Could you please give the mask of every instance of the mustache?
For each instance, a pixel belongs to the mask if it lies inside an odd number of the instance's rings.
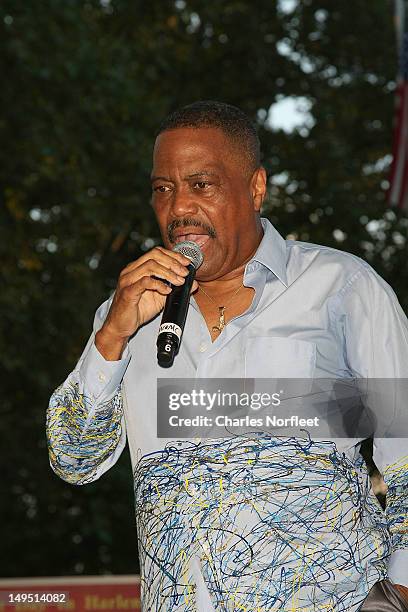
[[[199,227],[205,230],[205,231],[209,236],[210,238],[215,239],[216,237],[216,230],[211,226],[194,219],[187,218],[183,219],[178,219],[171,222],[167,227],[167,232],[170,243],[174,243],[175,241],[174,231],[180,227]]]

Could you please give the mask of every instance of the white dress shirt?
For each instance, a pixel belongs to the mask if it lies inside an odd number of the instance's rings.
[[[156,340],[161,315],[142,327],[129,341],[121,360],[108,363],[95,348],[94,335],[104,323],[112,298],[101,305],[95,316],[94,330],[75,369],[51,397],[47,415],[47,430],[51,468],[64,480],[79,485],[94,481],[115,464],[128,440],[134,476],[136,517],[138,528],[143,610],[175,611],[246,610],[298,611],[327,610],[352,612],[358,609],[373,584],[386,577],[408,587],[408,431],[400,431],[401,438],[374,438],[374,459],[388,487],[387,508],[384,513],[373,493],[359,449],[361,438],[315,441],[308,439],[281,439],[266,435],[193,440],[158,439],[157,435],[156,378],[348,378],[408,378],[408,322],[391,288],[366,262],[350,254],[322,246],[283,239],[268,220],[262,219],[264,234],[258,250],[245,269],[244,285],[255,288],[254,300],[246,312],[232,319],[214,342],[193,297],[191,301],[180,351],[170,369],[162,369],[157,365]]]

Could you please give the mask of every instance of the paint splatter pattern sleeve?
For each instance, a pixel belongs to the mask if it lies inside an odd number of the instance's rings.
[[[72,484],[81,485],[95,480],[115,462],[125,443],[125,430],[123,416],[122,394],[120,389],[110,400],[96,404],[85,393],[81,392],[79,383],[72,374],[63,385],[56,389],[51,398],[47,415],[47,422],[46,427],[50,464],[55,473],[63,479]]]

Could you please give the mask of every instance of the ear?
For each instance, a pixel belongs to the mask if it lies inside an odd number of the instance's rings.
[[[251,188],[254,207],[254,210],[258,212],[261,210],[262,204],[266,194],[266,185],[267,181],[266,172],[263,167],[259,167],[254,171],[251,181]]]

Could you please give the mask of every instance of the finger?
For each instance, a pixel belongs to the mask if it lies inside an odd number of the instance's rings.
[[[159,262],[164,266],[182,274],[186,270],[186,266],[192,262],[189,259],[181,254],[170,251],[161,247],[156,247],[147,253],[125,267],[122,273],[127,273],[138,268],[149,259],[152,259]]]
[[[144,276],[149,276],[162,279],[175,285],[182,285],[185,280],[185,275],[179,275],[171,269],[164,266],[153,260],[148,260],[143,265],[136,269],[131,271],[126,274],[121,276],[119,282],[119,287],[122,288],[136,282]],[[188,271],[185,267],[184,270]]]
[[[146,265],[149,265],[151,270],[154,270],[153,266],[159,265],[163,267],[163,269],[171,270],[174,273],[178,275],[183,277],[187,276],[188,272],[187,267],[181,264],[177,261],[169,257],[164,256],[160,256],[156,258],[151,257],[147,258],[142,261],[138,260],[131,265],[127,266],[120,274],[120,278],[126,277],[127,275],[132,273],[136,271],[142,271],[146,269]]]
[[[195,280],[194,280],[191,288],[190,293],[194,293],[198,290],[199,286],[197,281]]]
[[[157,251],[158,251],[163,254],[171,257],[180,263],[181,265],[186,266],[191,263],[191,260],[187,257],[185,256],[181,253],[170,250],[163,247],[156,247]]]
[[[161,281],[153,278],[149,276],[144,276],[136,282],[125,287],[122,289],[121,293],[123,297],[126,301],[133,301],[139,298],[144,292],[148,290],[157,292],[162,295],[168,295],[172,290],[172,288]]]

